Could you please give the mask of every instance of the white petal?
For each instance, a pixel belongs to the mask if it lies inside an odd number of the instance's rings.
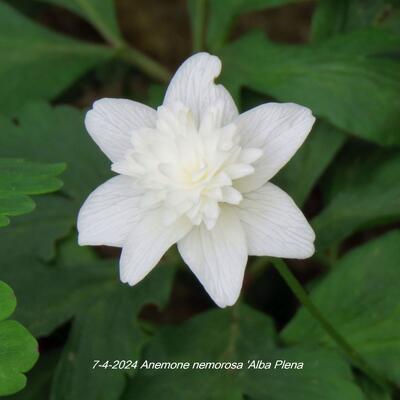
[[[314,252],[314,245],[315,235],[313,230],[300,210],[288,194],[271,183],[267,184],[253,192],[245,194],[243,201],[239,204],[239,216],[243,226],[247,239],[247,243],[249,251],[249,255],[266,256],[301,259],[311,257]]]
[[[245,236],[240,222],[237,215],[229,208],[225,207],[222,211],[214,228],[210,231],[202,225],[194,228],[188,235],[178,242],[178,248],[181,255],[185,262],[192,270],[210,296],[218,306],[223,307],[234,304],[239,296],[242,285],[244,272],[247,261],[247,249]]]
[[[254,162],[261,158],[264,152],[260,149],[252,148],[245,148],[247,149],[242,149],[240,155],[239,154],[239,159],[241,163],[249,164]]]
[[[243,199],[242,194],[231,186],[222,187],[223,201],[230,204],[235,204],[235,205],[239,204],[242,200]]]
[[[91,193],[81,208],[79,212],[77,225],[79,234],[78,241],[80,245],[105,245],[121,247],[124,241],[128,235],[134,223],[139,218],[139,212],[137,206],[141,196],[141,192],[135,186],[132,179],[128,177],[119,175],[110,179]]]
[[[231,96],[227,90],[221,85],[216,85],[213,80],[220,75],[221,69],[221,62],[219,58],[206,53],[197,53],[186,60],[177,71],[171,81],[168,87],[163,104],[168,106],[176,102],[180,102],[190,108],[197,124],[199,124],[207,108],[216,104],[222,102],[223,108],[222,124],[225,125],[232,121],[238,114],[237,109]]]
[[[155,126],[156,114],[155,110],[143,104],[131,100],[121,99],[104,98],[95,102],[92,109],[86,115],[85,122],[86,128],[93,139],[100,148],[108,157],[113,162],[119,161],[124,155],[127,149],[132,148],[131,139],[133,132],[139,128]]]
[[[157,264],[165,252],[175,243],[188,233],[192,226],[186,218],[182,218],[171,225],[165,227],[162,223],[162,215],[156,211],[149,213],[141,220],[134,225],[130,235],[125,242],[123,248],[120,261],[120,275],[121,281],[130,285],[134,285],[143,279]]]
[[[254,167],[248,164],[232,164],[225,167],[225,171],[229,176],[232,180],[235,180],[251,174],[255,171]]]
[[[257,189],[274,176],[291,158],[305,140],[315,121],[309,109],[292,103],[267,103],[259,106],[240,115],[235,121],[241,136],[241,146],[262,149],[263,154],[254,165],[255,169],[255,173],[241,179],[237,182],[237,186],[242,192],[246,192]]]

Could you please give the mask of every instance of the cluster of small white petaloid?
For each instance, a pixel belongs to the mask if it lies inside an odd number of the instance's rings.
[[[222,119],[223,104],[219,103],[209,106],[197,127],[191,110],[178,101],[169,106],[158,107],[155,128],[140,128],[132,134],[132,148],[128,150],[124,158],[111,166],[114,171],[132,177],[144,191],[140,204],[144,211],[153,208],[163,207],[162,217],[164,225],[170,225],[184,215],[195,225],[203,223],[210,230],[214,227],[220,213],[220,203],[238,205],[243,199],[241,192],[234,187],[234,181],[255,172],[252,164],[262,156],[262,149],[240,147],[240,135],[234,122],[223,126]]]

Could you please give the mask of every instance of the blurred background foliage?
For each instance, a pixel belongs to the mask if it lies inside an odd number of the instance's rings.
[[[383,400],[400,398],[400,230],[400,4],[398,0],[167,0],[0,0],[0,279],[12,286],[19,302],[13,317],[21,323],[6,320],[15,307],[10,287],[0,283],[0,387],[0,395],[15,392],[25,385],[23,373],[33,366],[37,356],[35,341],[21,325],[26,326],[39,342],[40,360],[28,375],[27,388],[7,398],[18,400],[212,399],[297,400]],[[312,259],[288,263],[298,278],[307,286],[315,303],[386,383],[384,390],[354,367],[296,300],[267,258],[251,259],[246,272],[241,303],[224,310],[217,309],[172,249],[153,273],[133,289],[118,282],[118,248],[79,248],[76,239],[76,215],[83,201],[92,190],[111,176],[109,163],[84,131],[83,116],[94,100],[103,97],[126,97],[158,107],[171,73],[191,52],[202,49],[215,53],[224,61],[221,81],[230,89],[242,111],[268,101],[292,101],[310,107],[319,119],[307,141],[290,162],[273,180],[293,197],[311,221],[317,236],[317,251]],[[250,359],[304,361],[305,370],[179,371],[92,369],[94,359],[107,360],[129,359],[165,361],[246,361]]]

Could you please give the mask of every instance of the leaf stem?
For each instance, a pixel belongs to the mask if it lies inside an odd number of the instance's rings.
[[[124,44],[117,49],[116,55],[120,58],[138,68],[152,78],[163,83],[168,83],[171,76],[170,72],[162,65],[145,54],[134,48],[126,44]]]
[[[386,381],[372,368],[365,361],[362,357],[345,339],[322,314],[312,301],[302,286],[283,260],[276,258],[273,259],[273,264],[287,284],[302,304],[319,323],[324,330],[343,351],[351,361],[353,365],[365,373],[368,377],[385,390],[389,390],[389,387]]]
[[[195,5],[192,30],[193,34],[193,53],[198,52],[203,50],[203,47],[206,14],[206,0],[195,0]]]
[[[145,54],[135,48],[130,46],[120,35],[115,33],[106,26],[98,16],[96,11],[93,7],[88,6],[86,2],[79,0],[79,4],[85,11],[91,23],[103,37],[116,51],[116,56],[141,70],[143,72],[151,78],[167,84],[171,76],[170,72],[162,65]]]

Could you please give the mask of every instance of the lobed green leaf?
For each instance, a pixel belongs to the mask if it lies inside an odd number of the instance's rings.
[[[58,190],[62,185],[62,181],[56,178],[65,168],[65,164],[42,164],[34,163],[17,159],[8,159],[0,158],[0,227],[8,224],[9,221],[7,216],[24,214],[33,210],[35,206],[34,202],[26,195],[42,194]]]

